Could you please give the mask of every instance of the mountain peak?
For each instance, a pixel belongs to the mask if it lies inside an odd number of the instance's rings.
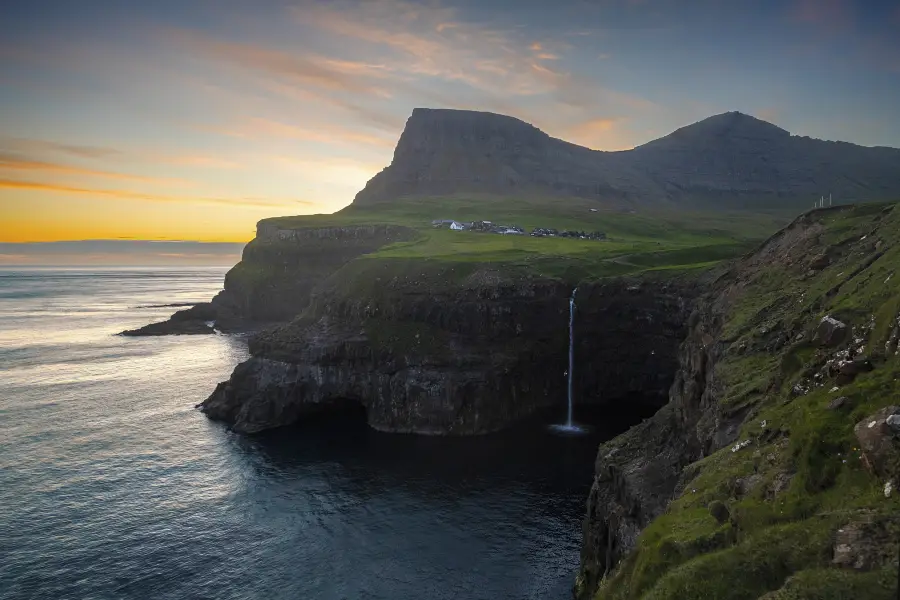
[[[753,140],[776,140],[791,137],[789,132],[775,125],[747,114],[736,111],[731,111],[712,116],[678,129],[669,135],[645,144],[649,146],[673,141],[690,142],[705,138],[713,139],[718,138],[726,138]]]

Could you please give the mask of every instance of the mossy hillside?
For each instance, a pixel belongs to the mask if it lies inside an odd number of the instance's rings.
[[[726,350],[714,370],[723,391],[720,408],[725,415],[738,407],[749,412],[738,439],[748,443],[735,450],[727,446],[684,470],[684,488],[665,514],[651,523],[641,535],[637,548],[601,586],[595,597],[605,599],[644,598],[664,599],[715,598],[820,598],[894,598],[897,577],[897,536],[900,531],[900,496],[884,496],[884,482],[869,472],[861,459],[853,429],[855,424],[882,407],[900,402],[900,357],[883,353],[885,341],[898,316],[900,290],[892,275],[900,270],[900,212],[882,204],[822,211],[807,215],[818,234],[802,251],[761,263],[748,279],[729,292],[731,302],[722,331]],[[830,353],[809,343],[820,318],[830,313],[853,325],[876,369],[841,387],[831,378],[817,382],[811,374],[818,371]],[[848,523],[883,518],[890,543],[879,549],[888,559],[885,566],[868,571],[844,570],[831,565],[835,532]],[[710,514],[709,505],[716,501],[726,504],[731,519],[722,525]],[[810,269],[810,261],[821,251],[829,256],[827,267]],[[812,381],[810,393],[798,396],[791,391],[797,382]],[[828,404],[839,395],[849,399],[842,408],[831,410]]]

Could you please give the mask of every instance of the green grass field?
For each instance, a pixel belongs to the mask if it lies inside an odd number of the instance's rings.
[[[285,229],[382,223],[402,225],[415,229],[418,234],[415,240],[389,245],[371,254],[367,258],[426,260],[430,262],[501,264],[517,273],[548,277],[576,278],[580,279],[623,274],[653,269],[693,268],[707,266],[748,251],[794,217],[793,213],[703,212],[646,211],[640,212],[598,209],[596,201],[577,198],[540,198],[454,196],[402,199],[368,208],[349,207],[334,214],[274,218],[266,221]],[[521,226],[529,233],[533,227],[605,232],[609,238],[603,241],[493,234],[436,228],[431,225],[433,219],[455,219],[461,221],[489,220],[500,224]]]

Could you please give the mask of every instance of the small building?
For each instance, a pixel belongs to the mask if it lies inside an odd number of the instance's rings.
[[[452,221],[450,225],[450,229],[453,230],[463,230],[466,228],[463,224],[456,221]]]

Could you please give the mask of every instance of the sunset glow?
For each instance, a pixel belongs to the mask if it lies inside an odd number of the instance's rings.
[[[900,95],[900,11],[895,2],[833,2],[753,3],[691,2],[690,7],[657,1],[578,2],[565,7],[533,2],[339,2],[166,2],[146,4],[110,2],[20,4],[6,9],[1,27],[0,242],[100,238],[186,239],[212,241],[249,241],[259,219],[277,215],[333,212],[348,204],[369,178],[391,161],[393,147],[412,108],[419,106],[466,108],[509,114],[527,120],[550,134],[600,150],[628,149],[711,114],[737,109],[774,122],[796,134],[868,145],[900,145],[896,100]]]

